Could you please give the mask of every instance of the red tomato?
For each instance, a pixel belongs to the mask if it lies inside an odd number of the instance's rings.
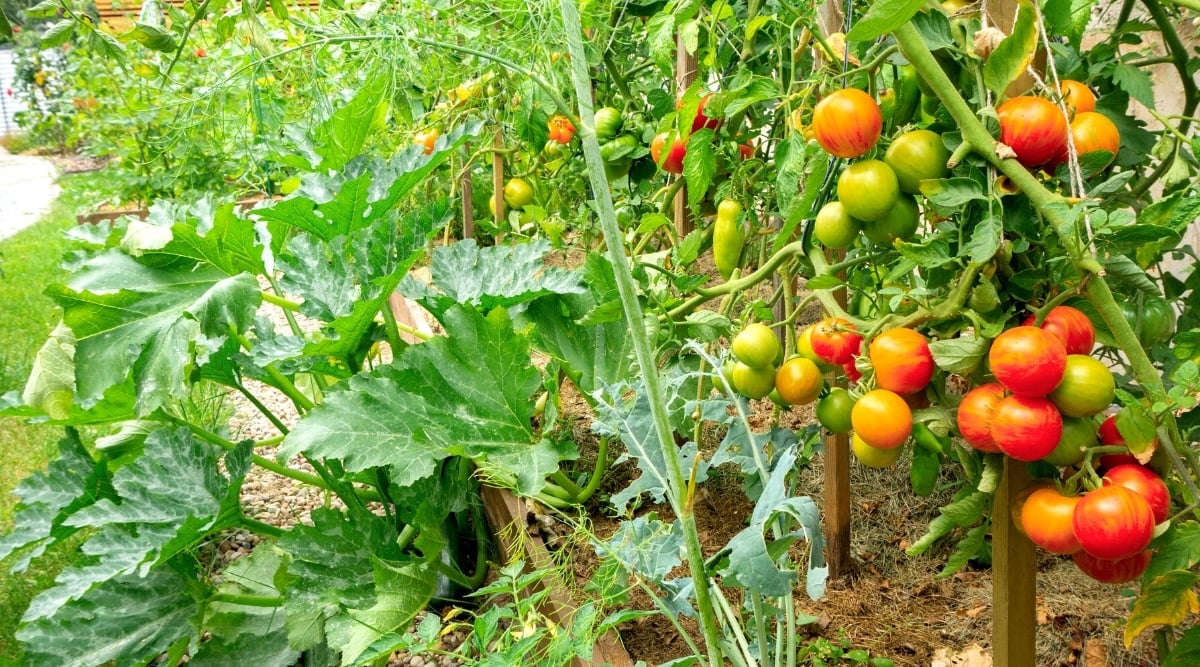
[[[1000,449],[992,438],[992,418],[996,406],[1005,396],[1006,390],[999,383],[989,383],[975,388],[966,394],[959,405],[957,413],[957,425],[962,438],[978,450],[989,453],[999,453]]]
[[[1072,521],[1075,509],[1082,497],[1076,495],[1066,496],[1053,486],[1046,486],[1035,490],[1026,498],[1021,508],[1021,525],[1025,533],[1033,543],[1052,553],[1061,554],[1072,554],[1080,550],[1080,545],[1073,532]]]
[[[717,118],[710,118],[704,114],[704,110],[712,94],[705,94],[700,100],[698,104],[696,113],[691,126],[691,133],[695,133],[701,129],[706,128],[715,130],[721,125],[721,119]],[[676,109],[678,111],[683,107],[683,99],[677,100]]]
[[[857,89],[843,89],[834,92],[822,99],[814,108],[812,126],[815,137],[822,148],[831,154],[843,158],[854,158],[865,154],[876,145],[882,130],[882,113],[877,103],[869,94]]]
[[[1061,80],[1060,85],[1060,90],[1065,104],[1072,113],[1090,112],[1094,111],[1096,104],[1096,96],[1088,86],[1082,82],[1071,80]]]
[[[852,359],[843,364],[843,369],[848,380],[853,383],[857,383],[862,377],[862,373],[858,370],[855,359]]]
[[[862,396],[854,405],[851,412],[851,419],[854,431],[866,444],[878,449],[893,449],[901,446],[911,435],[913,423],[911,410],[903,398],[893,392],[883,389],[876,389]]]
[[[1073,561],[1082,572],[1092,578],[1103,583],[1114,584],[1126,583],[1134,580],[1141,576],[1148,567],[1152,559],[1151,551],[1143,551],[1119,560],[1108,560],[1095,557],[1085,551],[1080,550],[1072,555]]]
[[[870,344],[868,355],[874,368],[877,386],[900,394],[912,394],[925,388],[931,379],[934,371],[934,363],[926,337],[912,329],[906,328],[895,328],[883,332],[875,337]]]
[[[1024,166],[1031,169],[1042,166],[1055,159],[1065,151],[1068,128],[1067,120],[1057,105],[1047,99],[1031,96],[1019,96],[1007,100],[996,109],[1001,131],[1000,141],[1010,147],[1016,155],[1016,159]]]
[[[576,129],[570,119],[562,115],[555,115],[548,120],[549,139],[560,144],[568,144],[574,136]]]
[[[1124,439],[1117,428],[1115,421],[1115,415],[1110,415],[1103,421],[1098,430],[1101,444],[1106,445],[1122,445],[1126,444]]]
[[[1086,355],[1091,353],[1095,342],[1095,329],[1090,319],[1080,311],[1070,306],[1060,305],[1052,309],[1043,320],[1041,328],[1056,337],[1064,346],[1068,354],[1079,354]],[[1023,325],[1032,326],[1037,318],[1033,314],[1024,320]]]
[[[749,159],[754,156],[755,149],[753,143],[748,141],[739,145],[739,154],[743,160]]]
[[[1142,497],[1149,505],[1153,513],[1155,524],[1161,523],[1169,518],[1170,506],[1170,492],[1164,481],[1150,469],[1137,464],[1121,464],[1113,467],[1104,473],[1104,483],[1125,487]]]
[[[1101,474],[1114,467],[1125,464],[1142,465],[1140,461],[1131,453],[1116,453],[1103,455],[1096,461],[1095,468]],[[1103,421],[1098,430],[1101,445],[1123,445],[1127,444],[1117,428],[1114,415],[1110,415]]]
[[[682,174],[684,158],[686,154],[686,143],[683,139],[676,135],[665,157],[663,155],[663,149],[670,133],[666,132],[655,135],[650,147],[650,153],[653,161],[664,171],[675,174]]]
[[[414,139],[414,144],[422,145],[424,154],[429,155],[433,153],[437,139],[440,135],[440,131],[436,128],[431,128],[426,131],[418,132]]]
[[[1004,331],[994,340],[989,352],[989,365],[997,380],[1006,388],[1016,394],[1031,396],[1044,396],[1054,390],[1061,381],[1066,368],[1067,356],[1065,348],[1057,338],[1036,327],[1020,326]]]
[[[1076,507],[1072,523],[1074,532],[1083,550],[1098,558],[1109,560],[1118,560],[1132,556],[1146,548],[1152,538],[1155,524],[1153,512],[1148,502],[1136,493],[1122,486],[1106,485],[1087,493]]]
[[[860,352],[862,343],[862,338],[857,332],[853,324],[841,318],[828,317],[814,325],[811,341],[813,352],[827,363],[835,365],[843,365],[852,361],[854,356]]]
[[[1063,423],[1061,415],[1051,400],[1039,397],[1013,395],[1001,399],[996,405],[992,415],[991,435],[996,446],[1007,455],[1020,461],[1033,461],[1041,459],[1054,451],[1062,436]]]

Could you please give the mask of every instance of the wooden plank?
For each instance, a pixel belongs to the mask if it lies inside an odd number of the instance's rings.
[[[485,486],[482,490],[484,510],[493,533],[498,539],[504,561],[524,560],[531,569],[555,569],[556,565],[550,556],[540,535],[527,529],[530,510],[526,503],[506,490]],[[610,631],[596,640],[591,663],[578,658],[573,660],[572,667],[586,667],[604,665],[615,667],[633,667],[633,662],[614,631]],[[547,602],[542,611],[561,627],[568,627],[577,606],[564,587],[555,586],[548,589]],[[548,578],[542,580],[542,585],[553,582]]]
[[[463,238],[474,238],[473,199],[473,191],[470,165],[465,165],[463,169],[460,188],[460,195],[462,199],[463,233]],[[464,145],[466,155],[471,156],[471,145],[469,142]]]
[[[496,150],[493,154],[493,190],[492,194],[495,212],[494,223],[497,229],[503,229],[502,224],[505,218],[505,203],[503,198],[504,176],[504,162],[503,153],[497,151],[503,150],[503,139],[500,131],[495,134],[493,145]],[[498,231],[494,236],[497,243],[501,238],[503,233]]]
[[[100,211],[76,215],[77,224],[87,224],[110,221],[125,216],[132,216],[139,219],[145,219],[149,214],[149,210],[145,208],[125,208]],[[257,195],[237,200],[235,206],[240,211],[246,210],[267,199],[265,195]],[[271,199],[278,200],[283,197],[277,196]]]
[[[1011,519],[1010,510],[1011,500],[1030,482],[1025,464],[1006,457],[1002,482],[996,495],[992,521],[993,551],[993,586],[992,603],[993,625],[993,658],[995,667],[1033,667],[1035,663],[1036,625],[1036,559],[1033,545],[1027,537],[1017,530]]]
[[[824,468],[824,500],[826,520],[826,559],[830,578],[839,579],[853,573],[853,561],[851,557],[851,528],[850,451],[848,434],[831,434],[825,437]],[[826,257],[832,264],[842,260],[845,250],[826,250]],[[841,308],[846,308],[847,298],[846,289],[838,289],[833,295]],[[831,384],[836,375],[830,372],[827,376]]]

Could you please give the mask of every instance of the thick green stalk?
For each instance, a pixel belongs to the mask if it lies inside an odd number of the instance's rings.
[[[630,335],[648,395],[656,433],[667,466],[668,484],[667,498],[683,530],[689,566],[695,581],[696,599],[710,666],[719,667],[723,664],[719,630],[705,570],[703,553],[692,507],[683,499],[686,489],[681,459],[674,440],[654,355],[643,324],[643,312],[626,255],[594,128],[594,115],[590,77],[586,68],[587,58],[583,43],[580,16],[575,0],[561,0],[561,9],[571,62],[571,72],[580,113],[581,135],[592,191],[597,202],[601,226],[614,272],[625,316],[630,325]]]
[[[1131,326],[1123,316],[1103,276],[1104,269],[1094,255],[1079,248],[1074,235],[1064,232],[1075,228],[1066,199],[1044,187],[1034,176],[1014,159],[1001,159],[995,150],[996,141],[958,92],[935,59],[915,27],[907,23],[894,33],[902,52],[931,86],[960,128],[964,141],[970,144],[972,149],[1009,178],[1041,214],[1058,235],[1066,248],[1079,251],[1080,255],[1072,258],[1076,268],[1085,274],[1090,274],[1084,293],[1111,331],[1118,346],[1125,354],[1134,378],[1153,401],[1166,401],[1166,391],[1159,372],[1138,340]],[[1178,455],[1180,436],[1173,414],[1166,413],[1163,418],[1171,439],[1159,443],[1173,454]],[[1186,476],[1195,472],[1181,469],[1180,473]]]

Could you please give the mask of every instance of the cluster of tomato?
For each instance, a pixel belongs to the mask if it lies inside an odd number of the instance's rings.
[[[1063,103],[1071,116],[1070,123],[1055,102],[1042,97],[1027,95],[1011,97],[996,109],[1001,131],[1000,141],[1012,149],[1016,159],[1025,167],[1031,169],[1044,168],[1051,173],[1068,159],[1068,136],[1079,156],[1103,150],[1109,157],[1106,163],[1092,166],[1097,172],[1113,160],[1120,146],[1120,135],[1117,127],[1107,116],[1095,111],[1097,99],[1093,92],[1083,83],[1065,79],[1060,86]]]
[[[922,180],[945,178],[948,174],[947,162],[951,155],[937,133],[922,129],[902,133],[892,141],[882,159],[864,159],[848,164],[840,174],[837,185],[838,198],[824,205],[814,220],[813,234],[824,246],[836,249],[847,248],[857,240],[860,232],[875,244],[890,245],[897,240],[910,240],[920,225],[920,212],[916,197]],[[883,119],[881,108],[870,95],[858,89],[842,89],[828,95],[817,104],[813,111],[812,134],[822,148],[834,156],[849,159],[862,157],[875,147],[882,131]]]
[[[996,381],[969,390],[958,407],[957,427],[964,440],[983,452],[1000,452],[1019,461],[1044,461],[1063,468],[1083,464],[1093,446],[1124,444],[1111,416],[1099,430],[1095,418],[1112,404],[1116,388],[1111,370],[1089,355],[1095,343],[1095,330],[1085,314],[1069,306],[1055,306],[1038,326],[1033,318],[1000,334],[989,349],[988,362]],[[1071,554],[1081,570],[1102,582],[1119,583],[1138,577],[1151,559],[1146,550],[1156,526],[1167,518],[1170,496],[1163,480],[1128,454],[1102,458],[1095,466],[1103,478],[1100,486],[1080,495],[1048,482],[1039,482],[1023,493],[1012,510],[1015,522],[1035,544],[1053,553]]]
[[[785,405],[796,405],[809,403],[816,399],[824,387],[823,374],[811,360],[801,357],[793,357],[776,366],[782,351],[778,338],[770,328],[760,323],[753,323],[741,330],[733,339],[731,349],[734,358],[724,367],[726,379],[736,392],[749,398],[756,399],[771,396],[775,401]]]

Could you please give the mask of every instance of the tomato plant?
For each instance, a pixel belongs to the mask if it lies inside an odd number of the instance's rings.
[[[993,341],[988,354],[988,364],[997,381],[1013,393],[1029,396],[1046,396],[1061,382],[1066,366],[1067,356],[1065,348],[1057,338],[1037,328],[1030,326],[1021,326],[1004,331]]]
[[[1094,557],[1109,560],[1118,560],[1130,557],[1145,549],[1153,535],[1155,525],[1153,511],[1147,501],[1133,491],[1122,486],[1108,485],[1092,490],[1085,494],[1076,507],[1072,521],[1074,533],[1082,549]]]
[[[1068,123],[1062,112],[1053,102],[1043,98],[1031,96],[1019,96],[1008,99],[996,109],[1001,131],[1000,141],[1011,148],[1022,165],[1031,169],[1047,164],[1065,152]]]
[[[855,434],[872,447],[880,449],[892,449],[900,447],[912,434],[913,422],[911,409],[901,396],[885,389],[876,389],[865,394],[856,401],[851,412],[851,419]]]
[[[921,334],[912,329],[901,327],[885,331],[873,338],[868,348],[868,355],[874,369],[877,386],[899,394],[912,394],[925,388],[933,376],[935,366],[927,339]]]
[[[818,102],[813,112],[812,129],[817,142],[830,154],[843,158],[855,158],[863,155],[874,147],[880,136],[883,122],[881,110],[873,98],[865,92],[855,89],[843,89],[831,93]]]
[[[569,118],[560,114],[551,117],[548,123],[548,128],[550,140],[560,144],[566,144],[570,143],[576,131],[574,124]]]

